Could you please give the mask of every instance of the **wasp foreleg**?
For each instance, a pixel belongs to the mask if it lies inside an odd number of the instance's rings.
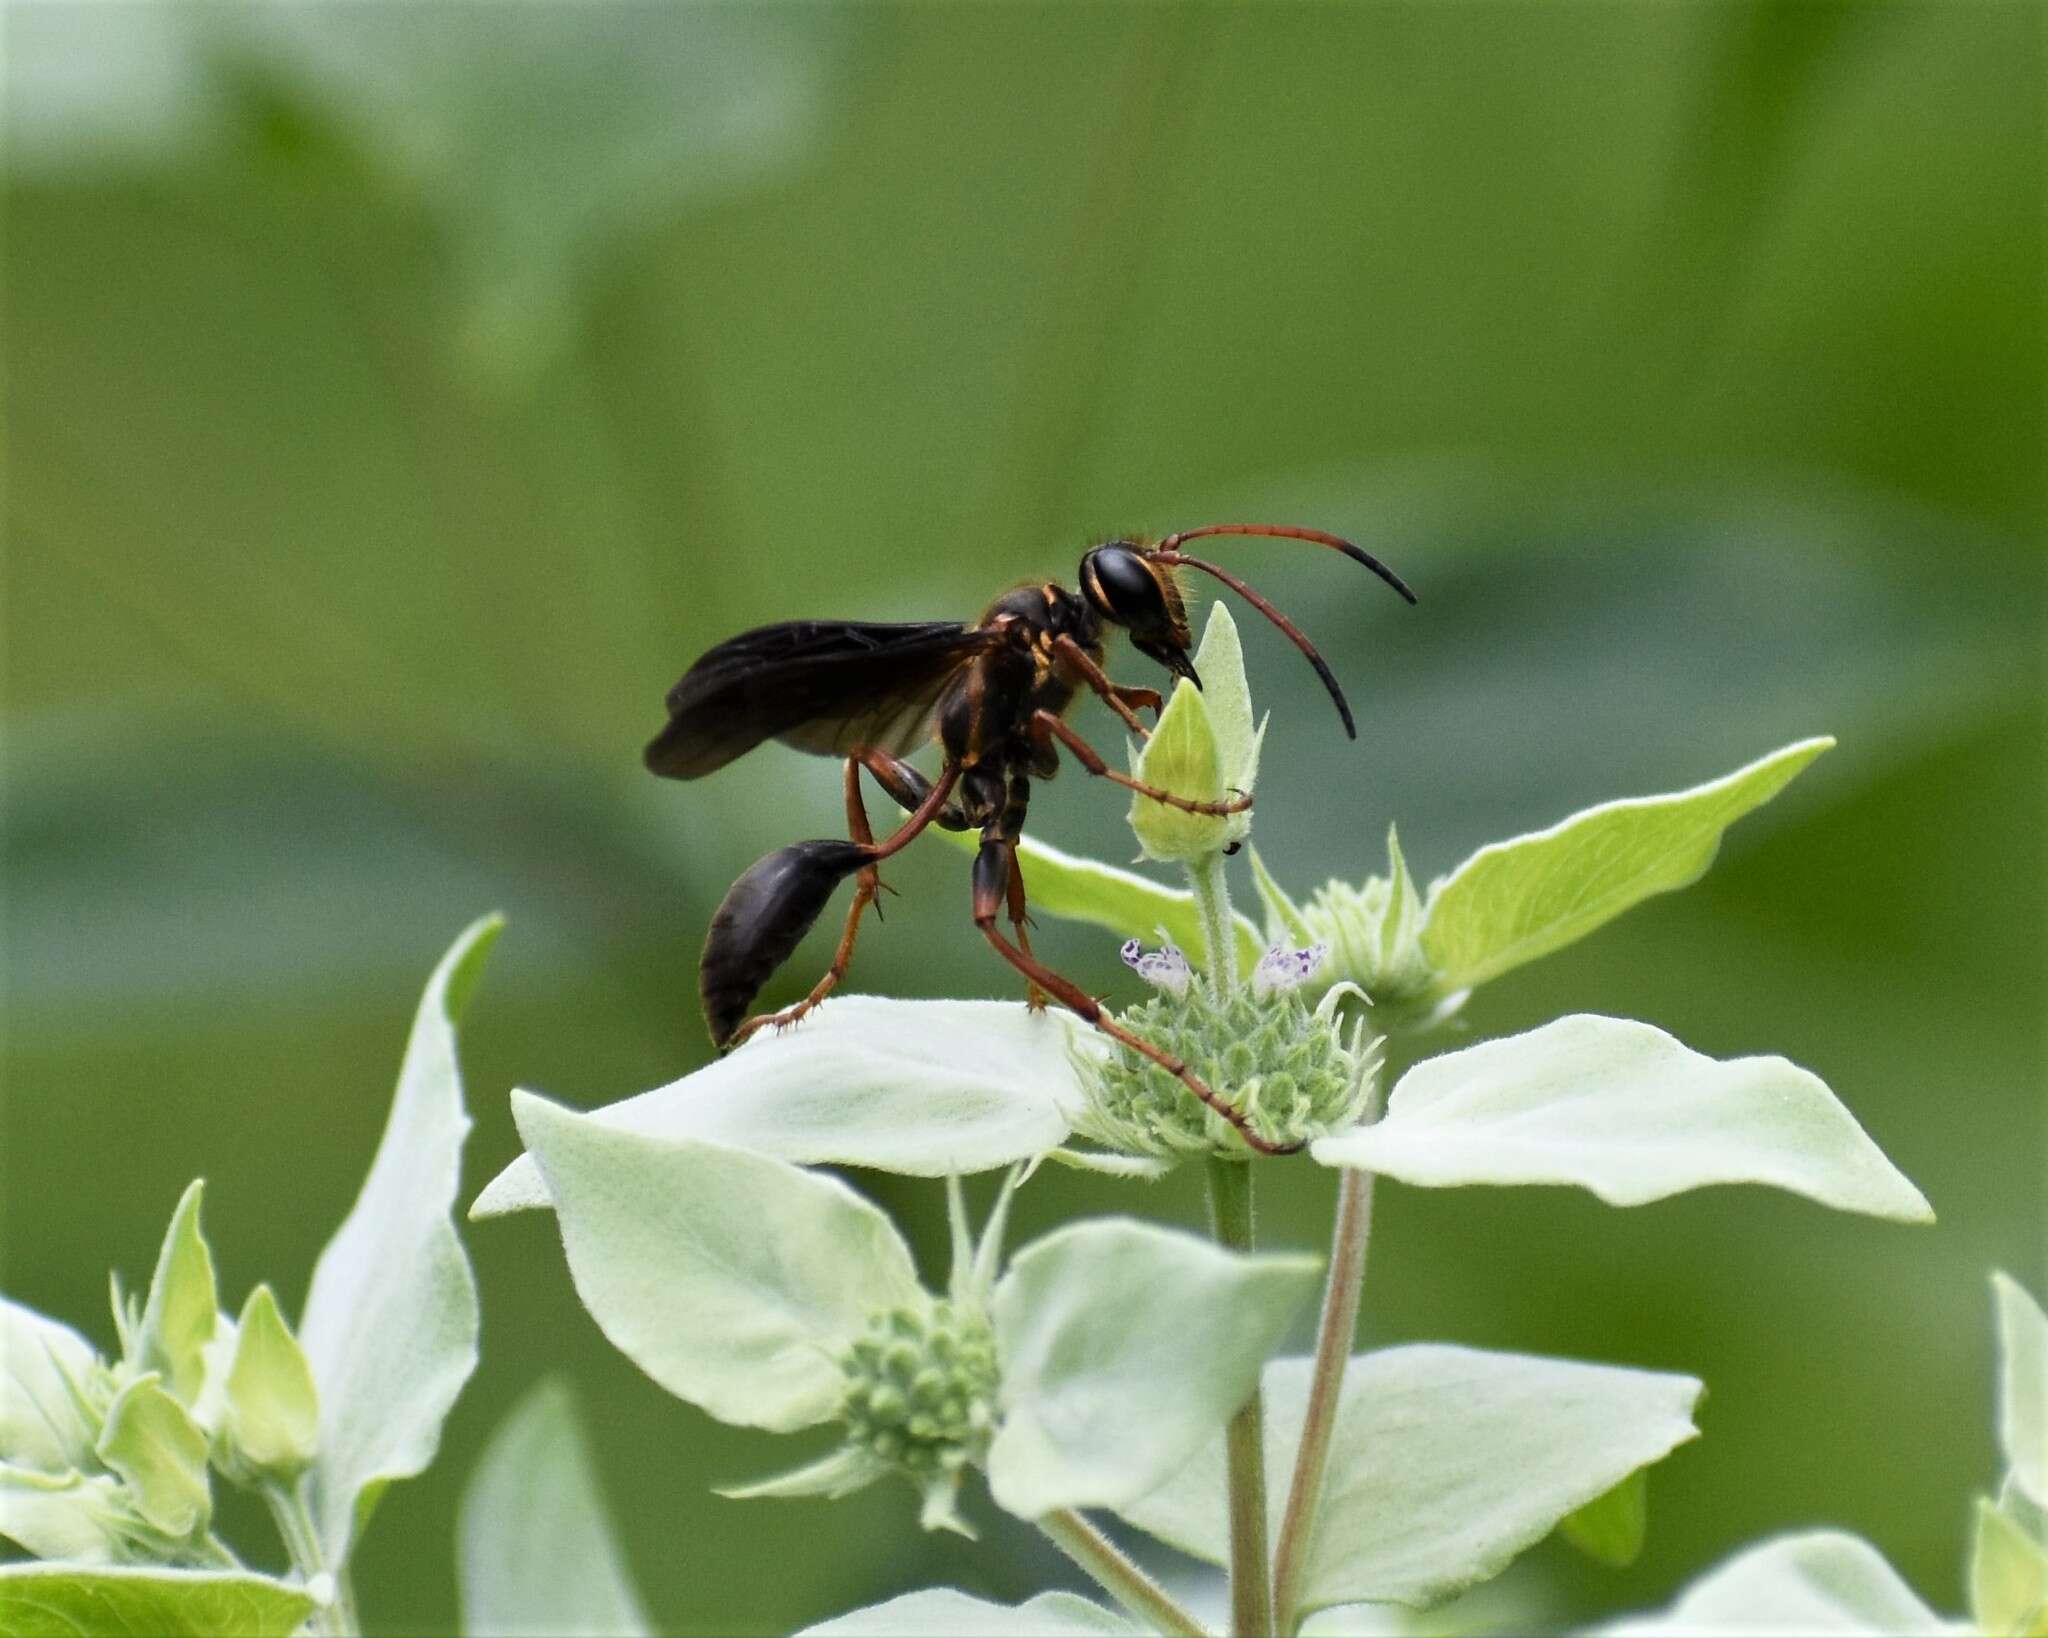
[[[1055,737],[1069,749],[1091,775],[1103,777],[1148,798],[1189,813],[1218,816],[1245,811],[1252,806],[1252,796],[1243,793],[1227,801],[1198,801],[1183,797],[1114,770],[1084,738],[1060,717],[1041,709],[1033,714],[1029,729],[1034,749],[1048,748]]]

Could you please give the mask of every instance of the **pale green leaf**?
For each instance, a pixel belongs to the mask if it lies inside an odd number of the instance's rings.
[[[804,1628],[797,1638],[1102,1638],[1141,1633],[1146,1630],[1104,1607],[1066,1592],[1042,1593],[1015,1607],[992,1603],[947,1587],[910,1593]]]
[[[1097,1220],[1057,1230],[1019,1254],[997,1287],[992,1308],[1000,1369],[1000,1426],[987,1463],[992,1493],[1003,1508],[1025,1519],[1067,1507],[1115,1506],[1143,1495],[1184,1464],[1252,1393],[1262,1365],[1317,1287],[1320,1261],[1307,1255],[1236,1255],[1190,1235],[1126,1220]]]
[[[2048,1507],[2048,1319],[2032,1296],[2006,1274],[1994,1273],[1992,1279],[1997,1310],[2000,1345],[1999,1434],[2009,1471],[2016,1485],[2038,1506]]]
[[[1666,1611],[1625,1617],[1598,1629],[1603,1638],[1695,1638],[1701,1634],[1744,1634],[1762,1638],[1821,1633],[1834,1638],[1924,1638],[1966,1630],[1945,1621],[1928,1608],[1875,1549],[1857,1537],[1826,1530],[1769,1539],[1744,1550],[1692,1583]]]
[[[98,1426],[77,1391],[98,1362],[94,1350],[77,1331],[11,1301],[0,1299],[0,1459],[55,1474],[88,1465]]]
[[[1356,1356],[1346,1372],[1304,1596],[1304,1609],[1364,1601],[1425,1605],[1489,1578],[1571,1513],[1697,1434],[1690,1418],[1702,1385],[1690,1377],[1434,1344],[1417,1344]],[[1223,1443],[1218,1437],[1168,1482],[1120,1511],[1130,1521],[1188,1552],[1220,1564],[1227,1554]],[[1265,1422],[1269,1505],[1276,1530],[1305,1416],[1311,1361],[1287,1358],[1266,1368]]]
[[[566,1385],[545,1380],[527,1393],[495,1430],[463,1493],[458,1518],[458,1563],[463,1632],[482,1638],[519,1634],[641,1634],[650,1631],[605,1507],[581,1420]]]
[[[14,1638],[79,1638],[86,1634],[149,1635],[153,1638],[282,1638],[297,1631],[316,1606],[305,1591],[256,1573],[153,1568],[87,1568],[71,1565],[12,1564],[0,1567],[0,1630]]]
[[[1208,969],[1206,933],[1191,891],[1164,886],[1132,871],[1067,853],[1027,834],[1019,841],[1018,854],[1031,911],[1102,927],[1125,939],[1134,937],[1153,943],[1163,938],[1181,949],[1198,968]],[[1235,917],[1240,973],[1249,973],[1264,949],[1256,924],[1239,912]],[[978,833],[936,832],[968,852],[978,846]]]
[[[434,970],[419,1004],[386,1126],[366,1181],[351,1211],[318,1259],[302,1318],[300,1343],[312,1367],[320,1402],[319,1459],[311,1478],[313,1518],[329,1563],[344,1562],[355,1533],[386,1483],[422,1472],[437,1451],[443,1420],[477,1363],[478,1310],[474,1277],[449,1215],[459,1185],[461,1148],[470,1123],[464,1108],[456,1050],[456,1027],[503,922],[491,916],[468,927]]]
[[[1422,946],[1436,970],[1438,993],[1462,991],[1575,941],[1649,896],[1688,885],[1708,869],[1727,827],[1771,798],[1835,741],[1823,737],[1796,742],[1718,780],[1673,794],[1612,802],[1583,811],[1543,831],[1481,848],[1431,891]]]
[[[855,1493],[896,1470],[863,1447],[842,1446],[814,1462],[769,1478],[739,1485],[718,1487],[716,1493],[730,1500],[785,1499],[822,1496],[832,1500]]]
[[[236,1462],[289,1480],[310,1462],[318,1450],[319,1402],[309,1362],[282,1316],[268,1285],[260,1284],[250,1293],[238,1322],[233,1359],[227,1375],[223,1430]]]
[[[1601,1562],[1620,1569],[1633,1563],[1640,1554],[1646,1539],[1648,1519],[1648,1470],[1639,1468],[1620,1484],[1561,1518],[1557,1532],[1578,1550]]]
[[[1251,847],[1248,852],[1255,888],[1266,911],[1267,918],[1266,933],[1270,943],[1286,942],[1298,947],[1306,947],[1317,941],[1299,907],[1282,889],[1265,864],[1256,847]]]
[[[727,1422],[788,1432],[832,1417],[844,1386],[837,1355],[877,1312],[925,1304],[909,1251],[886,1215],[837,1180],[770,1157],[703,1141],[623,1132],[525,1093],[513,1094],[514,1117],[553,1198],[576,1291],[611,1342],[663,1387]]]
[[[1103,1051],[1101,1039],[1065,1011],[1030,1012],[1020,1001],[907,1001],[851,994],[829,1000],[794,1029],[762,1035],[676,1082],[596,1111],[589,1118],[616,1130],[650,1136],[701,1139],[805,1164],[851,1164],[921,1176],[991,1170],[1051,1148],[1067,1138],[1065,1109],[1082,1101],[1072,1054]],[[549,1204],[531,1156],[521,1156],[495,1178],[470,1209],[473,1219]]]
[[[197,1406],[206,1381],[206,1350],[216,1331],[218,1303],[212,1257],[200,1226],[204,1182],[196,1180],[188,1186],[175,1209],[162,1246],[135,1341],[136,1356],[131,1362],[138,1370],[158,1372],[167,1390],[189,1407]]]
[[[136,1522],[121,1483],[101,1473],[89,1477],[77,1471],[54,1473],[0,1462],[0,1534],[37,1558],[99,1564],[120,1557]]]
[[[1323,1164],[1361,1167],[1428,1188],[1472,1184],[1569,1184],[1586,1188],[1613,1205],[1637,1205],[1709,1184],[1769,1183],[1834,1207],[1905,1221],[1932,1221],[1932,1211],[1917,1189],[1894,1168],[1819,1078],[1775,1055],[1717,1061],[1691,1051],[1652,1025],[1591,1015],[1571,1015],[1532,1031],[1426,1060],[1400,1078],[1381,1122],[1316,1141],[1312,1152]]]
[[[2048,1629],[2048,1545],[2034,1538],[2011,1514],[1984,1498],[1979,1498],[1968,1578],[1971,1612],[1980,1632],[1992,1635],[2022,1635],[2027,1638]]]
[[[95,1450],[101,1464],[124,1479],[135,1513],[155,1530],[178,1540],[200,1533],[211,1520],[211,1504],[207,1438],[181,1402],[168,1391],[154,1371],[130,1382],[112,1401]]]

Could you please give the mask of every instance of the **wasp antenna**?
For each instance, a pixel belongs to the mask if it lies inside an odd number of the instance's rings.
[[[1394,571],[1353,543],[1329,533],[1297,526],[1252,524],[1217,524],[1176,532],[1165,537],[1154,550],[1164,552],[1176,552],[1181,544],[1191,539],[1222,535],[1297,539],[1329,547],[1364,565],[1388,584],[1411,605],[1417,602],[1417,596]]]
[[[1155,561],[1202,570],[1216,578],[1264,614],[1300,649],[1316,670],[1337,707],[1348,737],[1357,738],[1352,712],[1336,678],[1314,645],[1287,617],[1245,582],[1217,565],[1186,555],[1163,545],[1146,554]]]

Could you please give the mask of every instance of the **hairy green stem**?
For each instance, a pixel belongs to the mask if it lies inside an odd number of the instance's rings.
[[[1236,929],[1221,853],[1211,853],[1185,865],[1201,922],[1206,949],[1203,958],[1209,980],[1217,996],[1226,996],[1236,989],[1238,979]]]
[[[1262,1393],[1257,1388],[1229,1423],[1226,1435],[1230,1556],[1231,1631],[1238,1638],[1268,1638],[1275,1631],[1269,1564]],[[1212,1232],[1218,1243],[1238,1252],[1250,1252],[1255,1243],[1252,1163],[1211,1155],[1207,1166]]]
[[[1347,1169],[1342,1174],[1325,1292],[1303,1429],[1276,1547],[1274,1582],[1276,1632],[1290,1635],[1294,1632],[1345,1370],[1348,1363],[1360,1306],[1372,1207],[1373,1173]]]
[[[1129,1612],[1158,1631],[1184,1638],[1207,1638],[1201,1624],[1103,1534],[1075,1510],[1063,1509],[1044,1515],[1036,1521],[1044,1534]]]
[[[1290,1638],[1296,1628],[1345,1372],[1350,1358],[1362,1296],[1370,1232],[1374,1173],[1346,1168],[1342,1170],[1326,1285],[1303,1428],[1281,1523],[1274,1564],[1275,1631]],[[1373,1120],[1389,1070],[1383,1063],[1362,1120]]]
[[[309,1623],[310,1631],[336,1638],[355,1638],[362,1631],[346,1566],[330,1571],[306,1501],[303,1481],[291,1484],[271,1480],[263,1484],[262,1493],[296,1570],[308,1585],[320,1574],[330,1574],[334,1584],[333,1601],[315,1611]]]

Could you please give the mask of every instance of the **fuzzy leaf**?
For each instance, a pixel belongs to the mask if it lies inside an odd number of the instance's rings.
[[[1122,938],[1137,937],[1151,944],[1163,937],[1183,951],[1199,968],[1208,969],[1206,934],[1191,891],[1164,886],[1134,872],[1062,851],[1026,833],[1017,849],[1031,911],[1106,928]],[[1234,914],[1240,974],[1249,973],[1265,947],[1255,923],[1241,913]],[[979,847],[979,833],[932,831],[968,853]]]
[[[1426,1187],[1478,1184],[1574,1184],[1614,1205],[1636,1205],[1714,1183],[1771,1183],[1833,1207],[1904,1221],[1932,1221],[1932,1211],[1919,1191],[1893,1167],[1819,1078],[1777,1056],[1713,1061],[1645,1023],[1574,1014],[1532,1031],[1426,1060],[1400,1078],[1381,1122],[1316,1141],[1312,1151],[1323,1164],[1362,1167]]]
[[[1683,887],[1706,872],[1729,825],[1769,800],[1835,741],[1823,737],[1796,742],[1718,780],[1673,794],[1612,802],[1583,811],[1543,831],[1483,847],[1431,891],[1422,947],[1437,970],[1437,993],[1455,993],[1570,944],[1652,895]]]
[[[150,1286],[136,1343],[135,1368],[159,1373],[166,1389],[189,1408],[197,1405],[206,1379],[206,1350],[216,1331],[218,1303],[212,1257],[200,1227],[203,1181],[190,1183],[174,1211]]]
[[[465,929],[430,977],[414,1020],[387,1124],[365,1183],[350,1213],[318,1259],[302,1317],[300,1343],[312,1368],[320,1402],[319,1461],[312,1474],[312,1515],[329,1563],[340,1563],[387,1482],[422,1472],[437,1451],[443,1420],[477,1363],[478,1309],[474,1277],[449,1215],[460,1180],[461,1148],[470,1123],[462,1102],[455,1029],[503,922],[490,916]]]
[[[1097,1220],[1057,1230],[1020,1253],[997,1286],[992,1308],[1000,1370],[1000,1427],[987,1461],[991,1490],[1000,1506],[1027,1520],[1058,1508],[1120,1505],[1143,1495],[1180,1467],[1220,1429],[1257,1385],[1260,1368],[1318,1285],[1320,1259],[1296,1255],[1237,1255],[1189,1235],[1127,1220]]]
[[[212,1517],[207,1438],[181,1402],[168,1391],[154,1372],[131,1381],[112,1401],[95,1450],[101,1464],[122,1477],[136,1512],[155,1530],[176,1540],[202,1532]]]
[[[155,1638],[282,1638],[297,1631],[315,1607],[313,1599],[300,1589],[255,1573],[143,1568],[84,1568],[73,1565],[12,1564],[0,1567],[0,1630],[16,1638],[80,1638],[81,1634],[148,1634]]]
[[[2029,1637],[2048,1629],[2048,1545],[2034,1538],[2011,1514],[1985,1498],[1979,1498],[1968,1578],[1971,1610],[1978,1629],[1985,1634],[2023,1634]]]
[[[691,1138],[664,1138],[624,1132],[526,1093],[513,1093],[513,1114],[553,1197],[577,1294],[612,1343],[664,1388],[727,1422],[785,1432],[824,1421],[835,1413],[844,1385],[836,1356],[875,1312],[926,1304],[907,1248],[887,1216],[837,1180],[772,1158]]]
[[[835,1499],[855,1493],[895,1470],[866,1449],[844,1445],[821,1458],[792,1470],[754,1482],[717,1488],[716,1493],[729,1500],[784,1499],[818,1496]]]
[[[804,1628],[797,1638],[962,1638],[1116,1638],[1145,1631],[1116,1613],[1068,1592],[1042,1593],[1017,1606],[995,1604],[948,1588],[917,1591]]]
[[[947,1175],[993,1169],[1055,1147],[1069,1132],[1062,1110],[1082,1100],[1070,1055],[1101,1050],[1099,1038],[1063,1010],[1031,1014],[1020,1002],[903,1001],[867,996],[833,998],[794,1029],[761,1037],[669,1085],[596,1111],[588,1118],[615,1130],[665,1138],[697,1138],[802,1164],[851,1164],[916,1175]],[[484,1218],[550,1203],[531,1156],[521,1156],[496,1177],[471,1208],[471,1218]]]
[[[1832,1530],[1770,1538],[1741,1552],[1692,1583],[1666,1611],[1625,1617],[1598,1629],[1603,1638],[1693,1638],[1703,1633],[1768,1635],[1825,1634],[1835,1638],[1924,1638],[1959,1631],[1930,1610],[1874,1548],[1856,1537]]]
[[[525,1395],[495,1430],[463,1493],[458,1520],[458,1559],[463,1631],[484,1638],[518,1634],[642,1634],[650,1631],[608,1517],[580,1417],[566,1385],[544,1380]]]
[[[18,1304],[0,1298],[0,1460],[55,1474],[89,1465],[97,1429],[73,1390],[98,1363],[93,1349],[76,1331]]]
[[[1638,1558],[1646,1540],[1648,1516],[1648,1470],[1639,1468],[1619,1485],[1566,1515],[1558,1524],[1558,1533],[1578,1550],[1600,1562],[1624,1569]]]
[[[2009,1471],[2021,1491],[2038,1506],[2048,1507],[2048,1318],[2029,1293],[2007,1275],[1995,1272],[1992,1279],[1997,1310],[2000,1345],[1999,1435]]]
[[[98,1564],[120,1556],[135,1522],[130,1500],[119,1481],[100,1473],[90,1477],[77,1471],[50,1473],[0,1462],[0,1535],[36,1558]],[[10,1630],[0,1620],[0,1632]]]
[[[1571,1513],[1697,1434],[1690,1418],[1702,1385],[1690,1377],[1421,1343],[1356,1356],[1346,1372],[1304,1597],[1304,1610],[1360,1601],[1426,1605],[1494,1575]],[[1132,1522],[1186,1551],[1220,1564],[1227,1554],[1223,1444],[1220,1436],[1163,1486],[1119,1511]],[[1276,1529],[1305,1415],[1311,1361],[1286,1358],[1268,1366],[1265,1377],[1268,1497]]]

